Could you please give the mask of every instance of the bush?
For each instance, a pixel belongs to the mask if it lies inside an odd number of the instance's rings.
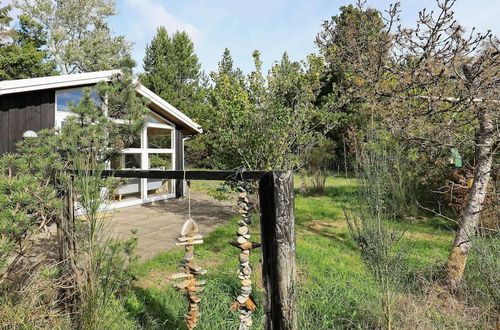
[[[310,193],[324,193],[325,189],[326,180],[330,173],[332,164],[335,158],[335,151],[336,143],[328,139],[324,139],[312,148],[308,156],[309,161],[306,168],[306,175],[310,178],[311,188],[305,188]],[[308,180],[304,180],[305,183]]]
[[[357,150],[357,166],[360,185],[354,205],[348,209],[344,207],[344,213],[351,236],[358,247],[364,264],[379,286],[380,301],[385,320],[386,329],[392,329],[392,316],[396,296],[407,276],[408,270],[407,254],[399,244],[404,232],[396,228],[396,223],[390,220],[397,219],[398,215],[395,209],[388,206],[392,198],[390,182],[391,172],[391,164],[388,157],[388,153],[380,139],[380,133],[376,131],[369,131],[367,135],[369,140]]]
[[[499,280],[500,268],[500,233],[497,231],[491,234],[482,236],[475,238],[469,257],[470,258],[467,264],[465,274],[465,289],[467,294],[476,305],[484,306],[487,311],[489,308],[492,321],[495,317],[500,318],[500,284]]]

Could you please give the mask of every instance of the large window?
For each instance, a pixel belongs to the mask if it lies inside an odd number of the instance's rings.
[[[167,120],[152,110],[148,116],[146,125],[136,138],[129,141],[124,141],[121,155],[110,160],[108,164],[110,169],[129,170],[137,169],[146,170],[150,169],[169,170],[174,169],[175,157],[174,149],[175,143],[175,126]],[[125,179],[123,184],[114,191],[114,195],[119,202],[128,199],[161,199],[174,193],[174,180],[150,179]],[[72,105],[76,105],[81,102],[83,95],[83,88],[75,88],[56,91],[56,109],[55,114],[56,128],[60,128],[68,116],[73,115],[70,111]],[[93,89],[92,98],[97,105],[101,106],[102,102]],[[108,113],[112,120],[120,124],[126,123]]]
[[[140,135],[132,143],[128,143],[120,156],[110,161],[110,168],[115,169],[170,170],[174,169],[175,154],[174,151],[174,138],[175,126],[154,113],[151,113],[146,125]],[[119,199],[127,197],[128,198],[136,196],[137,189],[139,189],[141,198],[163,198],[174,193],[174,181],[169,179],[143,179],[139,182],[130,180],[117,190]]]
[[[172,148],[172,131],[171,129],[156,127],[147,127],[148,148],[153,149],[168,149]]]
[[[81,101],[83,96],[83,87],[80,88],[66,89],[56,91],[55,101],[56,105],[55,118],[55,128],[61,128],[63,124],[67,117],[73,114],[70,110],[72,106],[78,105]],[[92,89],[91,94],[94,103],[100,107],[102,104],[101,100],[94,89]]]
[[[57,111],[70,112],[70,107],[76,105],[80,103],[83,97],[83,88],[78,88],[74,89],[60,90],[56,92],[56,107]],[[99,97],[93,88],[91,94],[93,100],[95,104],[101,105],[101,101]]]

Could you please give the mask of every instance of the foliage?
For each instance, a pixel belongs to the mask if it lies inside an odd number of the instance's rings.
[[[201,86],[203,75],[200,69],[200,64],[198,58],[194,52],[194,47],[193,43],[186,32],[176,32],[171,36],[169,36],[167,30],[160,25],[155,36],[151,42],[146,48],[146,54],[144,60],[144,74],[141,75],[141,82],[147,87],[174,106],[196,121],[202,116],[205,110],[203,90]]]
[[[100,173],[104,168],[105,162],[116,154],[142,130],[148,110],[143,99],[137,98],[130,69],[124,68],[122,74],[114,77],[110,82],[98,84],[95,89],[100,98],[99,102],[95,102],[90,88],[85,88],[80,103],[69,105],[73,115],[68,117],[60,131],[48,130],[39,132],[39,137],[25,140],[19,143],[17,155],[3,155],[1,162],[2,173],[0,177],[2,213],[2,262],[8,256],[14,256],[16,260],[24,257],[27,246],[31,244],[31,238],[50,221],[59,219],[61,211],[61,195],[55,192],[73,190],[81,217],[76,219],[73,233],[65,232],[65,238],[74,242],[76,248],[69,256],[70,260],[63,260],[57,267],[64,290],[73,290],[76,305],[68,306],[78,312],[72,319],[75,325],[84,328],[110,328],[122,323],[124,314],[120,314],[116,296],[129,284],[132,278],[128,268],[135,261],[133,253],[136,239],[120,242],[111,239],[100,212],[109,198],[108,192],[118,183],[114,180],[101,178]],[[11,288],[1,297],[8,300],[15,295],[18,289]],[[78,170],[71,180],[66,170]],[[2,269],[2,281],[9,274]],[[39,271],[34,264],[33,274]],[[16,308],[18,305],[4,305]],[[61,298],[58,294],[55,303]]]
[[[28,278],[23,281],[23,286],[16,286],[17,290],[0,291],[0,328],[5,329],[55,329],[59,330],[71,328],[71,324],[70,317],[59,308],[58,303],[58,297],[60,284],[57,278],[58,271],[56,265],[45,265],[34,271],[33,268],[24,269],[24,276]]]
[[[211,74],[214,85],[210,92],[211,120],[202,123],[206,130],[205,138],[207,149],[211,151],[209,161],[212,166],[220,168],[233,168],[242,166],[249,169],[299,168],[306,162],[305,157],[310,149],[320,140],[326,128],[320,131],[315,129],[320,125],[314,120],[322,117],[313,104],[314,94],[312,87],[315,74],[308,71],[304,63],[290,61],[286,52],[280,62],[275,64],[265,78],[262,73],[260,55],[258,51],[254,52],[255,71],[245,77],[240,70],[233,67],[232,59],[227,49],[219,65],[219,70]]]
[[[297,242],[297,312],[300,329],[384,329],[384,321],[379,319],[380,309],[377,298],[378,285],[364,266],[354,243],[349,237],[349,232],[343,216],[342,205],[351,205],[358,186],[357,180],[328,177],[324,196],[295,196],[295,210]],[[186,303],[172,286],[175,281],[168,280],[184,253],[179,247],[142,263],[136,267],[137,282],[128,293],[125,306],[133,319],[143,328],[173,328],[182,327]],[[227,311],[238,291],[239,282],[234,274],[239,264],[237,253],[227,242],[228,238],[235,234],[236,217],[208,234],[204,239],[205,243],[196,247],[197,257],[208,271],[203,277],[207,281],[200,306],[201,317],[198,327],[204,329],[228,328],[238,323],[237,316]],[[417,324],[422,328],[486,328],[491,325],[479,311],[473,315],[474,306],[468,305],[454,309],[447,300],[427,296],[425,287],[418,281],[411,284],[416,288],[414,294],[405,291],[397,297],[398,304],[394,310],[398,317],[394,319],[394,328],[405,328]],[[412,272],[420,275],[430,273],[429,269],[437,271],[436,266],[445,261],[452,236],[445,223],[437,218],[428,218],[421,222],[409,224],[400,243],[413,249],[410,261]],[[263,329],[262,318],[263,291],[260,272],[254,271],[252,281],[255,285],[255,300],[257,304],[253,328]],[[204,191],[218,186],[221,182],[205,181],[193,181],[191,189],[198,191]],[[251,253],[251,263],[256,271],[261,267],[259,253]],[[252,240],[260,241],[258,221],[254,221],[256,227],[251,229]],[[296,177],[295,186],[299,188],[301,179]]]
[[[109,229],[103,218],[102,210],[108,202],[110,197],[109,192],[119,184],[117,180],[101,178],[101,173],[105,166],[105,161],[118,154],[123,147],[137,136],[143,128],[147,111],[144,101],[136,96],[134,83],[130,70],[124,69],[122,74],[113,78],[110,83],[101,83],[96,86],[97,93],[101,98],[101,102],[95,102],[89,89],[84,89],[83,96],[79,104],[70,105],[71,116],[66,119],[60,133],[60,146],[56,151],[66,162],[65,169],[75,169],[72,186],[68,178],[64,177],[62,190],[74,189],[74,194],[81,217],[77,220],[73,235],[69,232],[67,239],[73,239],[76,243],[76,249],[70,256],[71,269],[71,274],[76,282],[76,290],[78,316],[75,321],[78,328],[112,328],[121,322],[123,315],[116,311],[116,295],[129,284],[132,278],[129,272],[130,265],[134,262],[133,248],[137,243],[137,239],[121,242],[111,239]],[[114,119],[120,119],[124,123],[117,123]]]
[[[121,59],[129,53],[131,46],[123,36],[114,36],[108,24],[109,17],[117,14],[114,0],[67,0],[63,1],[49,0],[17,0],[13,3],[36,23],[39,28],[47,35],[47,51],[49,56],[56,63],[58,71],[64,74],[114,69],[119,68]]]
[[[208,85],[207,78],[201,70],[199,60],[194,51],[194,45],[186,32],[175,31],[171,36],[164,27],[160,25],[155,36],[147,46],[143,66],[144,72],[140,77],[140,82],[198,123],[211,118],[208,112],[207,95]],[[186,143],[185,159],[188,164],[197,166],[202,164],[207,152],[207,148],[203,142],[203,138],[197,138]]]
[[[317,93],[316,104],[329,114],[331,118],[336,124],[327,135],[331,140],[344,143],[338,143],[335,152],[338,159],[343,159],[344,169],[347,173],[348,163],[354,163],[355,154],[345,146],[351,131],[363,130],[371,122],[379,118],[379,114],[371,109],[372,103],[368,96],[357,92],[357,84],[363,79],[356,75],[354,63],[365,63],[370,60],[373,53],[371,46],[386,38],[383,32],[384,23],[378,11],[374,9],[361,10],[354,5],[340,6],[340,15],[332,16],[330,20],[324,21],[322,25],[322,30],[317,36],[315,42],[320,52],[315,61],[320,75],[320,85]],[[347,51],[346,47],[353,48]]]
[[[308,157],[309,161],[306,167],[306,175],[312,179],[310,180],[312,187],[310,192],[317,193],[324,193],[326,181],[332,169],[332,164],[335,159],[335,151],[336,143],[333,141],[328,139],[324,139],[311,149],[310,154]]]
[[[498,282],[498,275],[500,272],[500,235],[497,229],[489,234],[478,237],[474,239],[474,244],[471,253],[470,261],[467,266],[467,270],[465,278],[465,289],[476,303],[487,308],[491,306],[493,310],[492,313],[492,320],[499,316],[494,313],[496,310],[497,314],[500,307],[500,285]]]
[[[341,25],[338,18],[326,23],[319,38],[323,53],[328,60],[330,54],[335,54],[334,58],[345,59],[341,66],[347,69],[347,90],[352,91],[347,95],[356,95],[355,102],[368,114],[371,121],[380,123],[398,140],[402,141],[411,148],[416,148],[425,157],[429,159],[436,155],[443,154],[443,150],[459,146],[468,150],[476,149],[471,161],[475,167],[474,171],[475,181],[464,206],[447,268],[447,282],[454,288],[462,278],[467,256],[478,221],[478,216],[485,198],[497,143],[500,136],[495,128],[499,118],[496,104],[498,97],[496,74],[500,65],[499,40],[489,31],[485,33],[465,32],[454,17],[453,7],[456,0],[437,1],[438,12],[420,11],[416,26],[409,28],[398,26],[399,14],[399,2],[391,6],[384,14],[380,11],[364,8],[362,2],[358,2],[358,7],[349,9],[353,17],[374,14],[383,24],[374,25],[366,20],[353,20],[353,24]],[[344,31],[343,47],[336,47],[339,31]],[[365,22],[361,26],[356,22]],[[372,32],[370,26],[376,29]]]
[[[6,39],[10,37],[12,30],[10,26],[12,19],[9,14],[11,8],[10,6],[6,6],[4,7],[0,7],[0,42],[5,43]]]
[[[32,237],[40,232],[58,214],[61,203],[58,198],[52,182],[53,173],[47,167],[51,161],[50,157],[37,160],[38,157],[44,155],[44,150],[37,149],[37,141],[30,139],[24,142],[21,154],[5,154],[0,159],[0,285],[0,289],[8,277],[12,278],[12,274],[17,271],[17,266],[33,247]]]
[[[389,222],[399,216],[386,206],[390,197],[389,185],[391,173],[386,151],[381,144],[379,135],[373,131],[368,134],[368,141],[358,153],[357,157],[360,182],[359,196],[356,204],[350,209],[345,209],[345,215],[351,236],[358,246],[363,262],[378,284],[381,296],[380,300],[386,323],[386,328],[391,330],[393,321],[394,296],[407,276],[407,258],[406,253],[399,244],[404,233],[395,227],[394,222]]]
[[[19,30],[10,29],[9,25],[12,19],[9,15],[10,6],[0,8],[0,80],[5,80],[29,78],[51,75],[54,74],[54,63],[48,59],[47,53],[42,49],[46,42],[46,36],[40,25],[35,22],[27,15],[19,15]]]
[[[78,316],[76,320],[76,328],[89,329],[117,328],[117,324],[123,323],[124,317],[117,307],[116,295],[128,287],[133,279],[130,269],[136,259],[134,252],[137,241],[137,237],[124,241],[119,241],[110,237],[110,227],[104,218],[102,211],[109,201],[109,194],[103,194],[103,187],[112,188],[117,183],[113,180],[101,178],[101,173],[106,165],[93,155],[94,157],[74,155],[76,158],[74,162],[77,172],[74,178],[74,190],[77,197],[76,201],[82,213],[81,220],[76,222],[75,239],[77,243],[76,252],[71,261],[78,265],[74,275],[77,279],[78,305]],[[94,169],[93,174],[85,170],[90,168]]]

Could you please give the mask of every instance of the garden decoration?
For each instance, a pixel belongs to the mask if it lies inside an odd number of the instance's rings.
[[[188,218],[184,223],[177,241],[176,246],[185,246],[185,256],[181,261],[182,264],[176,268],[182,272],[172,275],[172,279],[185,278],[185,280],[173,286],[179,291],[185,292],[189,303],[189,311],[184,315],[188,329],[192,329],[196,327],[198,318],[201,314],[199,311],[199,305],[201,298],[196,294],[205,288],[200,286],[205,284],[205,281],[199,281],[198,278],[200,275],[205,274],[208,270],[203,270],[201,266],[194,263],[194,245],[203,243],[203,238],[199,231],[198,226],[195,221],[191,218],[191,211],[189,185],[188,186]]]
[[[462,157],[459,152],[458,149],[453,147],[453,148],[450,149],[450,154],[447,158],[447,161],[448,165],[456,168],[460,168],[463,166],[462,163]]]
[[[250,200],[246,188],[240,185],[238,188],[238,199],[239,213],[242,215],[243,219],[238,221],[239,227],[237,233],[238,237],[236,242],[230,244],[240,249],[239,259],[240,263],[240,268],[238,271],[238,278],[241,284],[240,293],[230,308],[232,310],[238,310],[240,322],[239,330],[246,330],[250,328],[252,323],[251,313],[257,308],[251,296],[252,288],[252,283],[250,278],[252,269],[249,263],[250,250],[260,247],[261,243],[249,242],[250,234],[248,226],[252,223],[252,218],[253,204]]]

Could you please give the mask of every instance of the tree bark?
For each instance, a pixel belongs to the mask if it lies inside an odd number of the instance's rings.
[[[480,123],[478,131],[476,132],[475,143],[476,147],[475,156],[476,167],[474,175],[474,181],[464,208],[460,223],[456,233],[452,249],[447,262],[445,275],[446,284],[452,289],[456,289],[463,278],[467,258],[473,242],[483,204],[485,199],[490,178],[493,160],[493,149],[495,141],[495,129],[492,117],[492,113],[485,108],[478,118]]]

